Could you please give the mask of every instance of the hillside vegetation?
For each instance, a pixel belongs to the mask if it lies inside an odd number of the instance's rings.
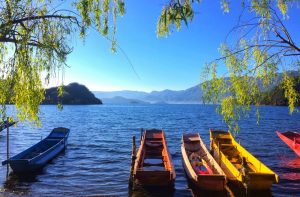
[[[57,87],[50,88],[46,90],[45,97],[45,99],[42,104],[56,104],[60,103],[66,105],[81,105],[98,104],[102,104],[101,100],[95,97],[95,95],[91,92],[90,92],[88,88],[83,85],[81,85],[77,83],[72,83],[64,87],[64,92],[62,96],[58,98],[58,94]]]

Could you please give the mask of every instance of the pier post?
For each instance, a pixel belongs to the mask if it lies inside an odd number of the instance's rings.
[[[9,118],[7,118],[7,123],[6,121],[7,127],[7,161],[9,160]],[[9,164],[7,163],[7,177],[8,179],[9,169]]]
[[[130,172],[129,185],[130,189],[132,188],[133,184],[133,174],[134,168],[136,157],[136,138],[134,135],[132,138],[132,147],[131,162],[131,167]]]
[[[141,128],[140,133],[140,143],[142,141],[143,131],[144,131],[143,128]]]
[[[136,155],[136,139],[134,135],[132,138],[132,157],[135,157]]]

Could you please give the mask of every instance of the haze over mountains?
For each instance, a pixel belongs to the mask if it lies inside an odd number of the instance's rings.
[[[137,103],[141,102],[142,103],[146,102],[151,103],[187,103],[191,103],[195,104],[198,103],[202,103],[201,97],[202,95],[202,91],[200,85],[196,85],[196,86],[183,90],[176,91],[172,90],[154,91],[153,91],[149,93],[140,91],[113,91],[109,92],[105,91],[95,91],[93,92],[96,97],[102,99],[103,103]]]
[[[185,90],[174,91],[174,90],[153,91],[149,93],[140,91],[126,91],[128,90],[120,91],[93,91],[94,94],[97,98],[102,99],[103,103],[125,104],[140,103],[160,103],[183,104],[197,104],[202,103],[202,93],[201,84],[192,87]],[[264,88],[262,84],[262,80],[258,80],[258,85],[263,92],[267,92],[274,88],[281,81],[283,77],[283,73],[278,73],[277,78],[273,82],[268,88]],[[288,71],[289,76],[299,76],[299,73],[296,71]],[[225,83],[229,82],[229,78],[225,78]]]

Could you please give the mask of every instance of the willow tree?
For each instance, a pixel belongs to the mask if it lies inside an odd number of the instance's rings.
[[[15,104],[17,111],[17,119],[22,121],[26,119],[35,123],[39,123],[38,113],[40,104],[44,98],[44,92],[43,84],[47,85],[52,76],[61,73],[66,64],[67,55],[72,52],[71,39],[74,34],[79,34],[82,39],[86,36],[86,31],[92,27],[112,42],[112,50],[115,50],[116,19],[125,12],[123,0],[75,0],[71,1],[47,0],[3,0],[0,4],[0,106],[0,117],[2,120],[7,117],[6,110],[6,104],[11,103]],[[63,88],[59,88],[60,95]]]
[[[290,9],[298,9],[299,1],[295,0],[241,0],[241,13],[237,19],[237,24],[228,33],[220,48],[221,57],[206,64],[203,74],[208,82],[201,84],[204,91],[203,97],[204,101],[212,103],[220,104],[217,110],[224,118],[225,122],[234,130],[239,130],[237,122],[241,117],[248,114],[251,105],[255,104],[259,105],[260,98],[263,90],[269,89],[279,83],[283,87],[284,95],[288,99],[290,114],[294,111],[299,95],[295,88],[295,80],[292,75],[289,75],[289,71],[294,70],[298,72],[300,64],[298,57],[300,56],[300,43],[296,43],[285,25],[289,22],[288,13]],[[158,36],[168,36],[173,28],[180,29],[182,23],[188,24],[194,18],[194,13],[193,4],[202,2],[195,0],[172,0],[163,8],[157,24],[157,30]],[[221,0],[221,7],[225,13],[230,12],[230,3],[226,0]],[[219,74],[221,66],[226,68],[226,74]],[[259,118],[259,110],[256,108],[257,117]],[[282,76],[278,77],[278,72],[283,72]]]

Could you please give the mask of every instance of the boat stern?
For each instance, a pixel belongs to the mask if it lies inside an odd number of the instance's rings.
[[[200,189],[204,190],[215,191],[223,191],[225,190],[226,180],[225,175],[220,175],[214,174],[216,175],[198,175],[197,180],[197,185]]]
[[[274,174],[266,173],[249,173],[248,177],[249,179],[247,182],[247,188],[251,190],[269,190],[272,186],[273,183],[278,183],[278,175]]]
[[[174,178],[171,172],[169,171],[149,171],[137,170],[134,176],[135,182],[135,184],[139,185],[148,186],[173,186],[174,184]]]

